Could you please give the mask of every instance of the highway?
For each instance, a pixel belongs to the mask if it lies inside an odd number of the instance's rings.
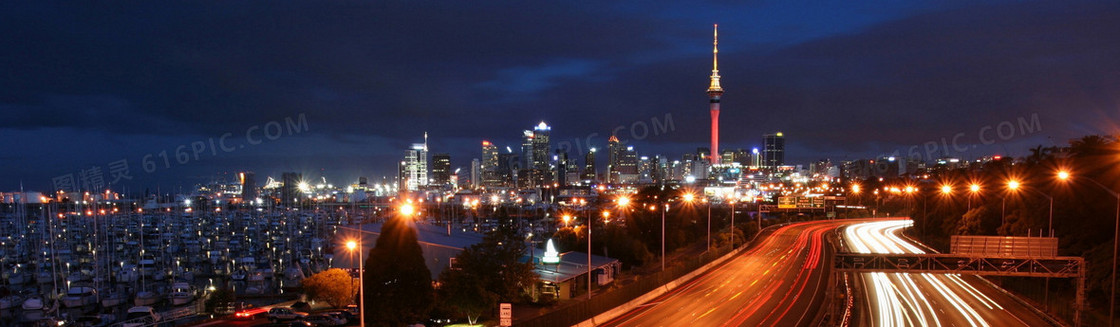
[[[1050,326],[1050,322],[1030,308],[978,277],[954,274],[858,273],[852,280],[860,297],[855,303],[853,325],[862,326]],[[927,253],[899,235],[900,231],[913,224],[912,220],[893,220],[864,223],[845,227],[843,239],[849,251],[861,253]]]
[[[866,220],[833,220],[801,223],[781,227],[750,251],[740,254],[677,288],[647,303],[608,322],[604,326],[802,326],[811,324],[819,312],[824,307],[833,251],[824,237],[843,225],[861,222]]]

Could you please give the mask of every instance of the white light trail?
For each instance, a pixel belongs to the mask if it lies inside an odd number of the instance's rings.
[[[927,294],[913,278],[914,274],[904,273],[877,273],[863,273],[861,277],[872,289],[865,293],[874,298],[869,301],[874,307],[877,318],[873,320],[878,326],[943,326],[942,315],[947,314],[961,317],[968,325],[976,327],[990,326],[981,314],[972,308],[969,303],[978,302],[989,310],[1004,310],[1001,306],[964,280],[958,275],[922,274],[919,280],[927,282],[936,294]],[[845,240],[849,247],[858,253],[926,253],[921,249],[899,236],[902,230],[913,225],[911,220],[890,220],[852,225],[844,229]],[[952,308],[944,308],[950,313],[934,309],[934,303],[948,303]],[[949,284],[964,291],[956,292]],[[938,299],[932,302],[928,296],[934,296]]]

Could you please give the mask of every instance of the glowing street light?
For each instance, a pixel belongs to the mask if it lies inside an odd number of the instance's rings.
[[[979,184],[974,183],[969,186],[970,195],[969,193],[968,200],[968,209],[970,212],[971,208],[971,201],[972,197],[976,195],[980,190],[981,188]]]
[[[570,215],[566,214],[564,215],[562,215],[562,219],[565,225],[565,227],[569,227],[569,224],[572,218]]]
[[[950,185],[946,184],[941,186],[941,191],[942,193],[947,195],[952,193],[952,188]]]
[[[404,203],[406,204],[401,205],[399,209],[401,215],[405,217],[410,217],[415,213],[415,209],[412,204],[408,203]]]

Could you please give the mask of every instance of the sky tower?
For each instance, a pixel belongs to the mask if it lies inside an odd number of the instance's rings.
[[[710,85],[707,91],[710,100],[711,132],[710,158],[712,166],[720,164],[720,153],[718,148],[719,128],[719,119],[720,99],[723,91],[719,84],[718,63],[718,24],[715,24],[713,31],[714,42],[713,43],[713,69],[710,78]]]

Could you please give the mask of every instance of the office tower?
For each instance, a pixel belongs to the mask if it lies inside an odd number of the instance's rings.
[[[480,187],[482,186],[491,187],[501,186],[501,180],[498,173],[499,159],[499,152],[496,146],[491,142],[484,140],[482,143],[482,156],[480,170],[480,180],[472,179],[475,187]]]
[[[733,150],[724,150],[721,154],[721,158],[720,162],[724,163],[725,164],[730,164],[735,161],[735,151]]]
[[[592,147],[585,156],[585,163],[583,173],[581,179],[593,182],[597,179],[596,173],[595,158],[596,148]]]
[[[619,183],[626,184],[632,184],[638,182],[638,156],[633,146],[627,146],[624,150],[620,151],[619,156],[618,172],[619,176]]]
[[[514,175],[517,170],[515,168],[517,165],[518,160],[516,155],[510,151],[506,153],[500,153],[498,157],[498,165],[495,171],[495,178],[497,182],[494,186],[510,186],[514,185]]]
[[[259,197],[258,187],[257,187],[255,179],[255,172],[240,172],[241,192],[241,197],[242,203],[250,203],[254,201]]]
[[[524,130],[522,135],[521,152],[521,158],[519,167],[515,167],[513,168],[519,170],[524,169],[528,169],[533,167],[534,133],[530,130]]]
[[[608,140],[608,164],[607,168],[608,172],[607,181],[609,183],[619,183],[619,171],[622,155],[625,149],[621,144],[616,136],[612,135]]]
[[[773,134],[764,134],[763,167],[768,169],[775,170],[780,166],[784,165],[784,136],[782,132],[777,132]]]
[[[439,186],[450,184],[451,180],[451,170],[450,155],[445,153],[432,154],[431,173],[431,184]]]
[[[401,183],[404,186],[401,191],[416,191],[429,183],[428,177],[427,144],[427,132],[424,135],[425,142],[421,144],[413,144],[411,149],[406,151],[404,161],[402,161],[402,178]]]
[[[470,185],[472,189],[479,188],[483,186],[483,181],[481,180],[482,172],[482,164],[480,159],[476,158],[472,160],[470,174]],[[497,160],[495,155],[495,161]]]

